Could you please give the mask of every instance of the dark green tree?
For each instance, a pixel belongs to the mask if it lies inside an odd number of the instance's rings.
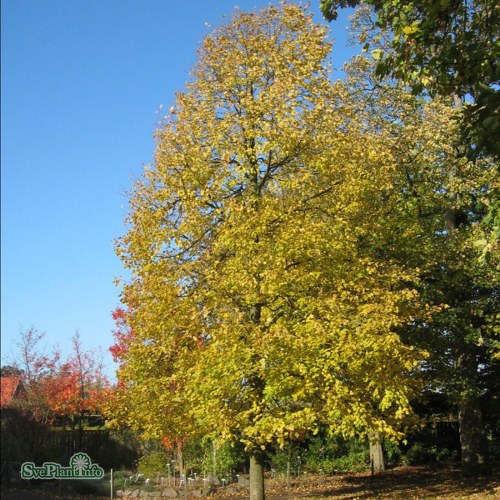
[[[404,268],[418,269],[420,281],[416,286],[427,304],[437,308],[432,320],[417,320],[401,334],[406,341],[429,352],[429,359],[420,366],[427,394],[445,394],[456,414],[459,425],[464,472],[470,473],[488,469],[486,429],[493,431],[498,417],[498,399],[496,395],[500,369],[498,348],[500,299],[498,255],[492,252],[489,258],[481,259],[481,238],[490,230],[486,225],[489,202],[500,185],[494,161],[483,159],[470,160],[463,156],[460,138],[454,117],[459,111],[452,108],[450,98],[427,99],[420,95],[411,95],[399,81],[374,78],[372,68],[376,63],[365,57],[359,57],[347,67],[349,94],[358,107],[354,111],[357,117],[363,117],[367,133],[384,134],[386,144],[390,147],[398,167],[393,183],[399,198],[397,203],[388,204],[388,214],[399,210],[400,225],[391,225],[382,240],[376,241],[367,234],[361,243],[387,261],[397,261]],[[362,32],[363,20],[358,17],[353,27]]]

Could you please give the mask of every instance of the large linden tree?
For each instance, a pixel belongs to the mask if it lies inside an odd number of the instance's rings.
[[[324,32],[300,6],[283,4],[252,14],[239,13],[205,39],[187,91],[178,94],[176,103],[158,135],[155,160],[131,192],[127,234],[118,243],[118,252],[132,277],[122,289],[131,331],[118,376],[123,382],[113,406],[115,420],[140,430],[148,437],[204,435],[243,442],[250,456],[251,498],[264,498],[263,462],[267,445],[297,439],[323,425],[342,435],[382,434],[397,438],[411,412],[412,372],[423,354],[401,342],[396,331],[412,320],[419,305],[417,295],[411,284],[415,277],[391,259],[381,259],[364,244],[368,233],[371,241],[391,223],[392,180],[396,163],[380,134],[371,133],[354,112],[344,85],[332,85],[326,60],[331,48]]]

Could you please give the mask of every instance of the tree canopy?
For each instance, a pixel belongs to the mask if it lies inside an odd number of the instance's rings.
[[[390,31],[393,36],[389,49],[383,51],[378,48],[372,53],[378,62],[377,73],[381,76],[392,76],[409,84],[417,93],[425,89],[432,95],[448,95],[455,94],[469,102],[463,110],[463,121],[465,137],[476,153],[492,155],[498,159],[500,153],[498,137],[500,130],[500,47],[499,43],[500,27],[500,13],[497,2],[493,0],[454,1],[446,0],[442,1],[422,0],[403,2],[396,0],[366,0],[364,3],[375,9],[377,28]],[[336,20],[338,8],[355,7],[363,3],[358,0],[320,0],[321,10],[328,21]]]
[[[393,438],[401,437],[403,427],[412,423],[410,400],[415,391],[414,368],[426,354],[402,342],[397,332],[424,310],[416,293],[414,271],[378,254],[366,243],[378,241],[399,212],[388,210],[396,200],[393,186],[394,158],[384,139],[367,129],[362,116],[358,117],[343,84],[332,85],[325,59],[330,50],[324,31],[299,6],[283,4],[254,14],[239,14],[205,39],[188,89],[177,95],[176,103],[158,135],[155,163],[146,170],[131,192],[127,234],[119,241],[117,251],[133,275],[122,291],[131,331],[126,349],[121,349],[121,388],[114,406],[115,421],[127,423],[150,437],[200,432],[244,443],[257,464],[268,443],[296,439],[326,423],[334,433],[350,435],[378,432]]]

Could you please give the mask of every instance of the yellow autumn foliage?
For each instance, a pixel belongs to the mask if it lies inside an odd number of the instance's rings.
[[[344,84],[332,84],[326,60],[331,48],[324,32],[300,6],[284,4],[253,14],[239,14],[205,39],[187,91],[178,94],[175,107],[158,134],[155,160],[131,192],[127,232],[116,249],[133,278],[123,287],[123,299],[131,312],[130,321],[134,336],[118,377],[125,382],[113,405],[115,421],[132,426],[149,437],[200,434],[240,440],[250,449],[298,438],[324,424],[345,436],[377,431],[398,438],[412,413],[410,403],[416,385],[411,373],[425,354],[403,343],[398,333],[422,309],[415,287],[416,273],[366,248],[365,240],[377,241],[400,214],[389,210],[398,194],[393,185],[398,163],[389,142],[366,129],[363,116],[357,114]]]

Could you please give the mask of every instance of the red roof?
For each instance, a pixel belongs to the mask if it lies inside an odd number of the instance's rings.
[[[6,407],[10,406],[13,402],[14,397],[19,394],[21,387],[21,382],[19,377],[10,377],[6,376],[0,378],[0,395],[1,399],[0,403],[0,407]]]

